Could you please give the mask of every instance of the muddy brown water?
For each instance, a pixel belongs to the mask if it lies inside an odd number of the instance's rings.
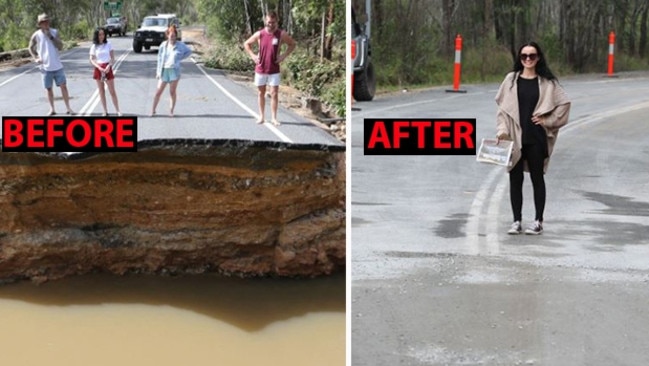
[[[26,282],[0,286],[0,349],[3,365],[139,365],[280,365],[345,365],[345,276],[341,275],[311,279],[238,279],[207,275],[177,277],[90,275],[70,278],[38,285]]]

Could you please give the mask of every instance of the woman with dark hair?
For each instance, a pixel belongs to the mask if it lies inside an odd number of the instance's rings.
[[[90,48],[89,54],[90,56],[90,62],[94,67],[93,77],[96,81],[100,98],[104,112],[104,116],[108,115],[104,84],[105,83],[108,87],[111,98],[118,115],[122,115],[119,108],[118,99],[115,90],[113,68],[114,62],[114,54],[111,43],[106,39],[106,32],[104,28],[97,28],[94,33],[93,38],[93,44]]]
[[[544,178],[557,137],[559,129],[567,123],[571,104],[565,92],[547,65],[544,54],[537,43],[529,42],[519,48],[513,69],[504,79],[495,98],[498,106],[497,119],[497,140],[513,140],[512,162],[509,167],[510,197],[514,220],[507,234],[522,234],[522,210],[523,198],[522,189],[525,171],[529,171],[533,186],[535,209],[535,221],[525,230],[525,234],[538,235],[543,232],[544,211],[546,198],[546,190]]]
[[[181,73],[180,62],[191,55],[191,50],[182,42],[177,40],[177,32],[176,25],[172,23],[166,31],[167,40],[162,43],[159,48],[157,60],[156,78],[159,80],[152,107],[151,116],[155,115],[157,106],[161,96],[167,84],[170,84],[170,111],[169,115],[173,118],[176,101],[176,92]]]

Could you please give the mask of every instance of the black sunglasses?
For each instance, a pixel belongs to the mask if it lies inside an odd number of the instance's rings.
[[[520,54],[520,60],[522,61],[526,61],[524,60],[528,59],[532,61],[534,61],[537,59],[538,55],[539,54],[534,53],[532,54]]]

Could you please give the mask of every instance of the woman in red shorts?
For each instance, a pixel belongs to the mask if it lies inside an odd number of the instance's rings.
[[[113,67],[114,63],[114,54],[111,43],[107,41],[105,28],[99,28],[94,32],[93,39],[93,44],[90,49],[90,61],[94,68],[94,72],[93,77],[96,81],[102,106],[104,111],[103,116],[109,115],[108,114],[104,84],[105,82],[107,86],[114,106],[118,115],[123,115],[120,111],[114,83]]]

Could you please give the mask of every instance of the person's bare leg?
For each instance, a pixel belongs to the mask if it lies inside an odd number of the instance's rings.
[[[106,81],[110,95],[111,95],[112,102],[118,115],[122,115],[119,107],[118,100],[115,89],[114,79],[112,79]]]
[[[53,115],[57,112],[55,112],[54,101],[53,91],[52,88],[48,88],[47,90],[46,88],[46,95],[48,102],[50,106],[50,110],[48,113],[48,115]]]
[[[104,87],[104,83],[100,80],[96,80],[98,91],[100,97],[100,101],[104,112],[104,116],[108,114],[107,107],[105,91]]]
[[[258,101],[259,113],[259,117],[256,122],[260,124],[264,123],[265,107],[265,103],[266,85],[261,85],[263,86],[258,86]]]
[[[67,109],[68,114],[73,114],[73,112],[69,104],[69,95],[68,90],[66,84],[62,84],[60,87],[63,99]]]
[[[178,80],[172,81],[170,84],[170,112],[169,114],[172,118],[174,115],[174,111],[176,103],[176,96],[177,96],[176,92],[179,81],[179,78]]]
[[[277,118],[278,108],[278,94],[279,86],[271,86],[271,106],[272,120],[271,120],[273,125],[277,126],[281,125]]]
[[[155,115],[157,106],[159,102],[161,95],[166,87],[166,83],[161,80],[159,80],[156,92],[154,98],[154,100],[152,110],[150,115],[153,116]]]

